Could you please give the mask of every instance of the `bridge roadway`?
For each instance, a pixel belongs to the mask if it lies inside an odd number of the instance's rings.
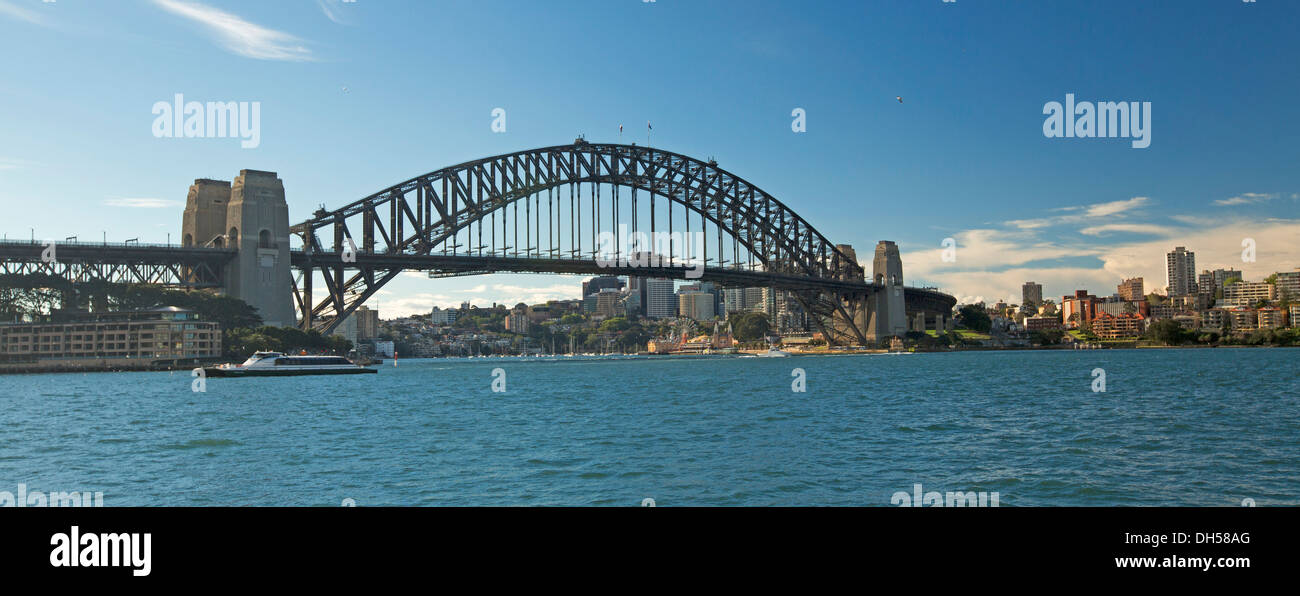
[[[314,267],[344,266],[381,271],[411,270],[456,275],[503,273],[560,273],[590,275],[612,275],[710,281],[726,287],[771,287],[778,290],[799,291],[815,290],[846,295],[868,295],[881,291],[883,286],[860,281],[836,280],[725,267],[705,267],[703,271],[678,264],[667,266],[602,265],[593,259],[460,255],[379,254],[357,253],[355,262],[345,263],[340,252],[317,253],[295,250],[291,252],[292,265],[298,270],[310,270]],[[948,313],[955,303],[952,297],[936,290],[906,287],[905,298],[909,310],[938,314]]]
[[[149,284],[194,288],[223,288],[223,269],[238,253],[233,249],[203,248],[164,244],[112,243],[48,241],[9,241],[0,241],[0,274],[11,275],[45,274],[63,278],[74,283],[99,282]]]
[[[162,244],[55,242],[52,263],[43,259],[47,246],[44,241],[9,241],[0,241],[0,274],[46,274],[64,278],[75,283],[94,282],[155,284],[191,288],[221,288],[223,284],[223,267],[237,255],[237,250]],[[606,268],[590,259],[456,255],[378,254],[357,253],[355,263],[343,263],[340,253],[310,253],[297,249],[290,252],[293,266],[301,271],[323,266],[365,267],[374,270],[414,270],[450,275],[501,273],[561,273],[591,275],[618,275],[685,279],[692,270],[681,265],[650,267],[612,265]],[[881,290],[880,286],[863,282],[834,280],[724,267],[705,267],[699,279],[731,287],[770,287],[789,291],[817,290],[847,294],[870,294]],[[936,290],[908,287],[905,292],[908,311],[942,313],[950,311],[954,303],[953,298]]]

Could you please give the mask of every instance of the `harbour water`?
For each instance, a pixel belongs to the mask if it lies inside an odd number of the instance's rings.
[[[0,375],[0,490],[103,492],[104,505],[580,505],[639,506],[647,497],[659,505],[890,505],[891,494],[915,490],[997,492],[1001,505],[1183,505],[1300,504],[1300,352],[1294,349],[1217,349],[983,352],[774,358],[680,358],[403,360],[372,375],[206,380],[206,392],[193,392],[193,378],[184,372]],[[807,392],[792,391],[796,368],[803,369]],[[1105,372],[1105,392],[1094,391],[1098,367]]]

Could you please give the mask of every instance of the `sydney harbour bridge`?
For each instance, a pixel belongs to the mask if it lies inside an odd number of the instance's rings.
[[[390,186],[331,211],[323,206],[307,220],[290,225],[282,182],[275,173],[244,169],[233,182],[199,179],[191,186],[183,219],[183,245],[0,242],[0,275],[42,273],[74,282],[100,281],[214,289],[241,298],[258,309],[267,323],[329,332],[403,271],[423,271],[434,277],[500,273],[562,273],[698,279],[726,287],[767,287],[788,292],[832,344],[864,344],[917,329],[942,328],[956,300],[936,290],[904,286],[897,248],[888,241],[876,246],[872,272],[868,275],[851,246],[832,243],[786,204],[714,162],[645,146],[591,143],[579,138],[573,143],[483,158],[444,168]],[[644,239],[682,240],[657,245]]]

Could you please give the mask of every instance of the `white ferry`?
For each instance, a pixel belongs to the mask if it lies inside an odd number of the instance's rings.
[[[278,352],[256,352],[240,365],[226,364],[203,369],[208,377],[218,377],[284,376],[330,374],[352,374],[377,373],[377,370],[360,366],[341,356],[328,356],[288,355]]]

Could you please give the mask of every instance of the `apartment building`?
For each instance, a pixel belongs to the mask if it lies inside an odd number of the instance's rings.
[[[168,359],[214,357],[222,354],[222,331],[218,323],[200,321],[196,312],[176,307],[165,307],[156,309],[92,313],[88,312],[56,311],[48,323],[17,323],[0,325],[0,357],[12,360],[89,358],[110,359]]]

